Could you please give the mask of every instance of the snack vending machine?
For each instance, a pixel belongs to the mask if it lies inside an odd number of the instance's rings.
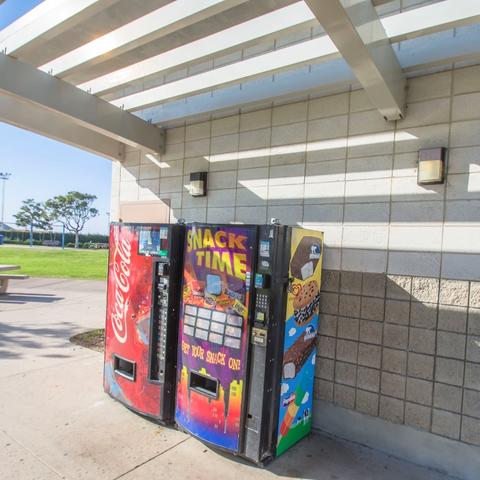
[[[111,223],[105,337],[104,389],[111,396],[135,411],[164,423],[173,423],[175,400],[176,366],[178,326],[179,288],[181,278],[182,252],[184,225],[176,225]]]
[[[273,224],[259,226],[194,224],[186,226],[181,307],[180,312],[177,376],[178,377],[175,419],[179,427],[211,445],[244,457],[259,464],[265,463],[283,452],[311,431],[313,390],[323,245],[323,232]]]

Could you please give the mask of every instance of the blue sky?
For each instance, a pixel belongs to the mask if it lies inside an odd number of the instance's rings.
[[[101,215],[87,223],[85,232],[97,233],[107,233],[108,219],[107,213],[110,205],[111,171],[111,162],[103,158],[15,127],[0,122],[0,172],[9,171],[12,175],[6,183],[5,222],[14,222],[13,216],[25,198],[33,198],[38,201],[43,201],[53,196],[75,190],[96,195],[98,198],[95,204]],[[0,30],[14,20],[41,2],[37,0],[6,0],[0,7]]]

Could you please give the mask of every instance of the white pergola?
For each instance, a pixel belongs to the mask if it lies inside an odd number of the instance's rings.
[[[0,32],[0,120],[64,141],[115,160],[122,160],[126,145],[154,154],[161,153],[164,147],[164,127],[205,117],[220,116],[242,108],[289,101],[303,95],[323,95],[335,89],[361,87],[387,122],[405,117],[405,100],[408,77],[480,61],[480,0],[418,0],[413,7],[402,8],[402,0],[114,0],[45,0],[35,8]]]

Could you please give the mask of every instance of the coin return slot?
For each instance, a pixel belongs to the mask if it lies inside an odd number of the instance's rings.
[[[131,381],[135,381],[135,377],[136,367],[135,363],[117,356],[114,356],[114,369],[115,373]]]
[[[203,395],[213,398],[218,398],[218,380],[198,373],[191,370],[189,380],[189,388]]]

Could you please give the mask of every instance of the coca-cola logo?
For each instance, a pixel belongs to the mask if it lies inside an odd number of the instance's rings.
[[[119,228],[114,228],[114,235],[113,269],[114,287],[114,303],[111,316],[113,332],[118,341],[122,344],[126,342],[128,334],[127,329],[127,315],[129,303],[129,296],[130,284],[129,279],[131,271],[130,267],[131,259],[131,243],[126,237],[119,238]]]

